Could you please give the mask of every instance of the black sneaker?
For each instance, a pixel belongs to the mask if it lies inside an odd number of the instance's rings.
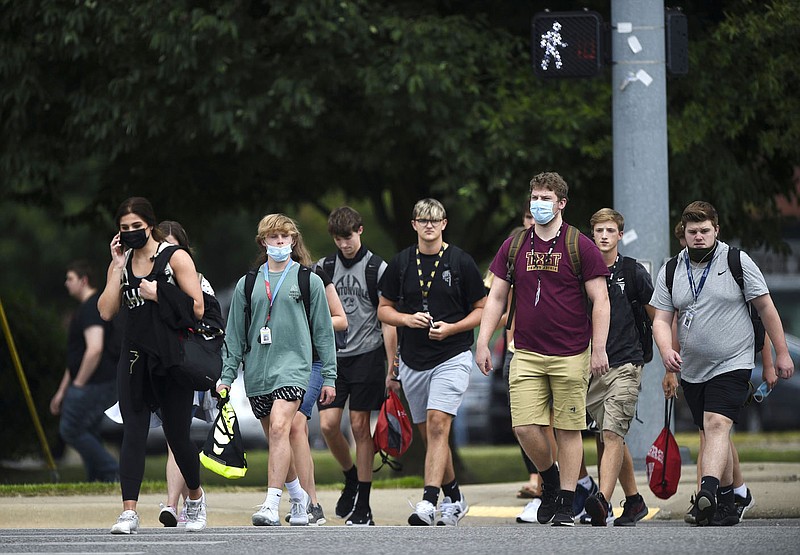
[[[701,490],[696,497],[694,506],[696,511],[696,526],[707,526],[712,524],[717,507],[716,501],[713,494],[705,490]]]
[[[695,503],[695,495],[690,496],[690,507],[684,517],[684,522],[691,524],[696,524],[697,511]]]
[[[356,507],[346,522],[346,526],[356,526],[358,527],[375,526],[370,507],[363,508]]]
[[[588,489],[577,483],[572,508],[573,513],[576,517],[580,517],[584,514],[584,510],[586,499],[599,491],[598,487],[595,481],[590,477],[591,484]]]
[[[713,518],[711,524],[713,526],[734,526],[740,522],[738,514],[735,505],[729,505],[722,503],[718,504]]]
[[[557,508],[552,520],[552,526],[574,526],[574,514],[572,509],[572,505],[567,503],[559,496],[557,503]]]
[[[558,498],[558,489],[554,487],[550,488],[547,484],[542,484],[542,502],[537,513],[537,519],[540,524],[546,524],[552,521],[557,510],[558,506],[557,502]]]
[[[358,481],[350,481],[346,479],[344,487],[338,500],[335,509],[335,515],[340,518],[346,519],[352,515],[354,510],[358,494]]]
[[[750,509],[754,507],[755,503],[754,499],[748,487],[746,490],[746,496],[744,497],[737,495],[734,496],[734,500],[736,509],[740,523],[744,517],[745,513]]]
[[[641,495],[638,495],[638,500],[631,502],[627,500],[624,501],[622,515],[614,520],[614,526],[635,526],[637,521],[638,521],[645,517],[648,513],[648,509]]]
[[[591,522],[592,526],[606,526],[610,514],[612,513],[610,504],[606,500],[602,492],[597,492],[597,493],[588,497],[585,504],[585,509],[587,514],[591,515]]]

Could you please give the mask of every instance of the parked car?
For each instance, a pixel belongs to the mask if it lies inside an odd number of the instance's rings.
[[[800,399],[800,338],[787,334],[786,338],[790,355],[793,361],[795,369],[794,375],[788,380],[780,379],[774,388],[764,400],[760,403],[753,401],[743,411],[737,429],[751,432],[800,429],[800,412],[797,407]],[[762,382],[762,364],[760,356],[751,375],[751,382],[756,389]]]
[[[787,333],[786,338],[790,355],[795,365],[795,374],[788,380],[780,379],[771,393],[760,404],[753,400],[741,411],[739,423],[735,426],[737,431],[753,432],[800,429],[800,413],[797,406],[800,399],[800,338]],[[675,406],[676,413],[675,420],[675,431],[688,431],[697,429],[692,422],[691,414],[681,395]],[[755,390],[762,382],[762,374],[763,368],[760,354],[752,371],[750,380]]]

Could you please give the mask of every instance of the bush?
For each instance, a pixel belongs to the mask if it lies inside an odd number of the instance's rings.
[[[41,306],[29,292],[15,291],[4,291],[0,295],[12,337],[35,408],[50,446],[58,445],[58,419],[49,414],[50,399],[57,389],[65,368],[66,333],[58,314],[54,309]],[[0,443],[3,447],[2,459],[17,459],[29,455],[42,455],[42,449],[11,354],[5,329],[0,345],[0,419],[4,424],[0,429]]]

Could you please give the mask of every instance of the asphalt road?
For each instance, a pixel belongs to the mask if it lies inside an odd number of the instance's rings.
[[[246,527],[211,528],[199,533],[190,533],[179,529],[147,528],[132,536],[112,536],[104,529],[44,529],[32,530],[10,529],[0,530],[0,553],[109,553],[122,554],[147,553],[172,554],[230,553],[239,555],[253,553],[379,555],[423,554],[450,555],[520,553],[536,552],[557,554],[694,553],[797,554],[800,549],[800,519],[773,520],[757,519],[729,528],[694,528],[677,521],[653,521],[641,523],[635,528],[593,528],[589,526],[562,528],[511,525],[449,528],[414,528],[406,526],[383,526],[358,529],[339,527],[299,528],[282,527],[278,529]]]

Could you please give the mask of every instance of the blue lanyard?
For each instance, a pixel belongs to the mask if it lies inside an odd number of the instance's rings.
[[[269,281],[268,267],[268,263],[265,263],[264,268],[265,286],[269,304],[265,327],[267,326],[271,316],[271,311],[274,301],[283,282],[287,275],[289,270],[293,263],[293,259],[290,259],[288,264],[282,273],[275,288],[274,293],[271,292]]]
[[[694,302],[696,303],[700,293],[703,288],[711,266],[713,261],[713,257],[708,263],[702,275],[698,286],[696,288],[690,265],[688,253],[686,254],[685,261],[687,270],[687,274],[691,290],[694,298]]]

